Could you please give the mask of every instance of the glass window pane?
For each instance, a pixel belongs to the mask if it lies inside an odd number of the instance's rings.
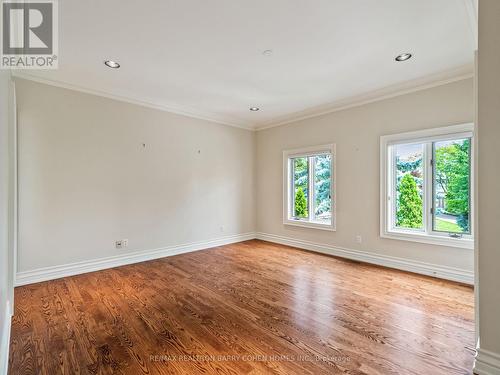
[[[331,224],[332,217],[331,212],[332,207],[331,206],[331,177],[332,173],[331,168],[331,154],[326,154],[324,155],[319,155],[314,157],[314,220],[326,224]]]
[[[434,198],[433,197],[434,204],[433,231],[453,233],[470,233],[469,216],[470,194],[470,139],[458,139],[456,140],[435,142],[433,145],[434,155],[433,188]]]
[[[395,182],[396,192],[395,215],[395,226],[399,228],[418,229],[420,230],[424,228],[423,223],[423,186],[424,182],[423,169],[424,144],[402,144],[394,146],[396,170]]]
[[[309,168],[309,162],[307,157],[293,158],[292,163],[293,168],[292,179],[293,205],[292,211],[293,213],[293,218],[298,219],[306,219],[309,217],[308,210],[308,182],[309,178],[308,174]]]

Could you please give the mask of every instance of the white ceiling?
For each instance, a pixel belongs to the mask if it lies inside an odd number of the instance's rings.
[[[353,97],[363,98],[373,92],[386,94],[394,89],[441,78],[448,78],[471,71],[475,46],[474,33],[475,28],[469,0],[228,0],[150,0],[144,1],[122,0],[59,0],[59,69],[55,71],[28,71],[24,72],[40,80],[114,97],[118,97],[173,111],[243,127],[258,128],[321,111],[349,101]],[[405,62],[395,62],[393,57],[403,52],[411,52],[415,57]],[[115,70],[103,66],[104,59],[117,60],[122,68]],[[264,56],[262,52],[269,49],[273,50],[272,56]],[[259,112],[249,112],[251,106],[261,107]]]

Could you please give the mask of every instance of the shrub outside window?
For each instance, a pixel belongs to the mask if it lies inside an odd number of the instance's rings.
[[[467,248],[473,248],[473,209],[472,205],[473,171],[473,124],[454,126],[381,137],[381,236],[391,238]]]

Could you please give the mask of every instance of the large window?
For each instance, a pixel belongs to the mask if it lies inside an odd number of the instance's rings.
[[[335,229],[334,188],[335,179],[334,156],[334,145],[324,145],[305,149],[284,151],[284,223],[286,224],[333,230]]]
[[[473,125],[468,124],[381,137],[382,190],[381,203],[381,236],[386,237],[468,248],[473,248],[472,213],[472,165]]]

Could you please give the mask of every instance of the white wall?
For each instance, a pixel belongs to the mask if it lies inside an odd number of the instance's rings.
[[[0,374],[6,371],[6,367],[8,355],[8,341],[10,329],[10,316],[12,312],[13,298],[13,256],[11,243],[12,239],[11,233],[12,227],[12,213],[11,187],[12,177],[11,173],[12,149],[9,141],[11,138],[11,132],[13,128],[11,115],[13,114],[12,105],[13,94],[11,84],[10,71],[0,70]]]
[[[4,358],[7,348],[4,348],[4,342],[6,323],[8,316],[6,309],[9,297],[8,294],[8,208],[8,109],[8,91],[9,73],[6,71],[0,71],[0,164],[0,258],[0,359]],[[0,367],[0,374],[4,370]],[[0,360],[0,366],[4,365]]]
[[[379,141],[382,135],[469,122],[473,122],[473,82],[471,78],[457,82],[305,120],[257,132],[257,227],[259,232],[313,242],[408,259],[457,268],[472,273],[474,256],[472,250],[430,245],[380,238],[379,231],[380,180]],[[282,150],[317,145],[334,142],[337,147],[337,232],[331,232],[283,225],[282,220],[283,191],[282,186]],[[362,235],[362,244],[355,243],[356,234]]]
[[[478,172],[479,198],[478,210],[479,214],[478,267],[479,306],[479,329],[480,347],[475,369],[480,374],[500,374],[500,247],[499,243],[500,217],[500,201],[499,197],[500,187],[500,47],[500,2],[496,0],[480,0],[479,5],[479,38],[478,61],[478,120],[479,168]]]
[[[73,91],[16,79],[19,149],[19,248],[18,271],[24,271],[152,249],[201,241],[255,231],[254,191],[254,168],[255,136],[254,132],[195,119]],[[115,239],[129,239],[129,247],[121,250],[114,249]]]
[[[473,121],[473,81],[468,79],[254,133],[244,130],[172,114],[95,96],[18,79],[17,84],[19,140],[19,272],[54,266],[205,240],[257,230],[264,233],[456,268],[471,273],[473,269],[473,250],[430,245],[379,238],[379,139],[381,135]],[[337,232],[330,232],[282,225],[282,153],[284,149],[296,148],[330,142],[337,143]],[[129,248],[121,250],[114,249],[114,240],[129,238]],[[359,245],[355,240],[358,233],[364,241]]]

